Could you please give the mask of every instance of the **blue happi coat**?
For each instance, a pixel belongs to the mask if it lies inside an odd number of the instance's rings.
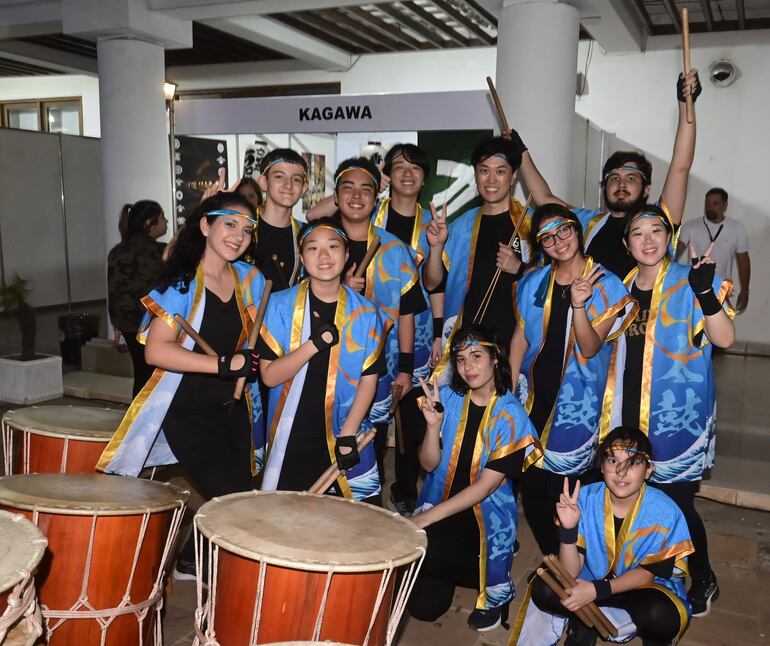
[[[612,350],[610,341],[622,333],[634,319],[638,306],[618,277],[607,271],[596,283],[592,295],[586,303],[586,312],[593,328],[613,317],[618,316],[605,343],[593,357],[585,358],[581,353],[572,324],[572,310],[568,310],[566,342],[563,356],[561,384],[550,415],[542,431],[540,439],[545,453],[536,460],[533,456],[529,462],[554,473],[569,475],[579,475],[589,470],[593,464],[603,397]],[[528,414],[532,409],[538,384],[534,383],[534,366],[543,347],[548,328],[555,283],[553,264],[549,264],[525,275],[515,286],[515,308],[518,325],[523,329],[528,346],[521,363],[520,375],[514,375],[514,383],[518,380],[517,393]],[[587,256],[583,276],[594,266],[593,260]]]
[[[163,433],[162,424],[183,374],[156,368],[146,384],[130,405],[121,423],[101,456],[96,468],[103,472],[137,477],[143,468],[177,463]],[[145,345],[151,321],[157,316],[178,333],[177,343],[191,351],[195,342],[183,332],[173,318],[178,313],[198,332],[205,309],[205,289],[203,273],[199,265],[187,292],[183,293],[171,286],[163,292],[154,290],[140,300],[147,310],[136,338]],[[265,283],[264,277],[255,266],[239,261],[229,264],[235,280],[234,294],[243,325],[239,339],[234,343],[233,351],[247,346],[248,337]],[[252,473],[255,474],[261,465],[264,451],[264,432],[261,400],[257,384],[247,384],[245,398],[250,409],[252,421]]]
[[[517,528],[517,508],[516,499],[509,480],[505,478],[501,485],[489,496],[473,507],[480,534],[479,593],[476,604],[477,609],[490,609],[508,602],[515,595],[515,587],[509,577]],[[470,476],[471,485],[478,480],[487,463],[524,449],[529,456],[541,454],[541,449],[534,429],[523,409],[511,392],[501,396],[493,395],[487,406],[478,429],[469,429],[477,433]],[[466,428],[471,393],[464,396],[457,393],[447,385],[440,388],[440,399],[445,409],[441,430],[442,451],[439,465],[427,476],[417,503],[417,513],[421,513],[446,500],[450,492]]]

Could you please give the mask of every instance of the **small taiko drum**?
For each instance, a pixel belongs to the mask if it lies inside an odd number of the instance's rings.
[[[329,641],[359,645],[382,646],[391,644],[424,556],[427,543],[425,532],[401,516],[370,505],[341,498],[303,493],[254,491],[223,496],[203,504],[195,518],[198,583],[198,610],[196,614],[196,644],[208,646],[248,646],[296,640]],[[204,596],[204,580],[208,587],[208,596]]]
[[[27,615],[17,623],[15,627],[8,631],[4,640],[0,640],[1,646],[32,646],[39,642],[42,632],[43,618],[39,607],[36,607],[33,613]]]
[[[23,515],[0,510],[0,645],[12,644],[17,637],[26,633],[31,645],[42,633],[40,617],[37,611],[34,575],[44,555],[47,542],[41,531]]]
[[[23,473],[95,473],[95,466],[101,455],[124,416],[124,412],[120,410],[79,406],[34,406],[27,408],[9,411],[3,415],[2,422],[3,447],[5,463],[5,474]]]
[[[0,506],[25,515],[44,532],[48,540],[48,550],[38,570],[36,581],[48,642],[52,646],[124,646],[130,644],[160,644],[160,612],[162,604],[164,570],[178,530],[189,493],[169,484],[126,477],[91,474],[29,474],[0,477]]]

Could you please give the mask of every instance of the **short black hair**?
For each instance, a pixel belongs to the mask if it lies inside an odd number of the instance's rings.
[[[279,148],[271,151],[266,154],[261,161],[260,166],[260,173],[265,174],[273,164],[278,163],[282,161],[300,166],[306,175],[308,171],[307,163],[301,155],[292,149],[288,148]]]
[[[529,235],[529,242],[533,249],[544,251],[537,236],[542,224],[543,220],[550,217],[558,217],[566,219],[573,223],[578,238],[579,250],[581,254],[584,254],[584,240],[582,227],[580,221],[572,210],[558,203],[546,203],[537,208],[532,216],[531,225]]]
[[[465,395],[469,390],[467,383],[461,378],[456,369],[456,362],[458,353],[467,346],[468,342],[474,340],[494,344],[483,346],[496,361],[494,368],[495,389],[498,395],[502,395],[512,389],[512,377],[507,354],[490,330],[477,324],[465,325],[453,335],[450,348],[450,357],[452,368],[452,375],[450,386],[457,394]]]
[[[717,194],[721,196],[723,202],[728,203],[728,194],[726,190],[722,188],[718,187],[713,187],[706,192],[706,197],[711,196],[709,195]]]
[[[490,157],[497,156],[503,157],[509,164],[514,172],[520,167],[522,159],[522,155],[513,142],[500,136],[486,138],[478,143],[473,151],[471,157],[471,163],[475,169],[479,164]]]
[[[628,447],[633,448],[650,456],[650,461],[654,459],[652,445],[647,435],[638,428],[631,426],[618,426],[609,432],[599,445],[597,453],[597,461],[599,465],[611,446],[616,443],[622,444]]]
[[[643,175],[644,184],[651,184],[652,170],[652,165],[643,154],[633,151],[617,151],[608,157],[603,167],[601,182],[602,186],[606,185],[607,175],[615,169],[619,168],[628,163],[634,163]]]
[[[347,170],[352,169],[360,169],[365,171],[372,176],[375,186],[375,193],[379,192],[381,177],[380,172],[375,163],[364,157],[357,157],[344,160],[337,168],[334,175],[335,189],[335,194],[337,191],[337,185],[340,175]]]
[[[424,150],[418,146],[410,143],[401,143],[393,145],[385,156],[384,161],[383,170],[384,174],[390,176],[393,162],[398,156],[403,156],[406,161],[421,168],[426,179],[429,175],[431,163],[428,157]]]

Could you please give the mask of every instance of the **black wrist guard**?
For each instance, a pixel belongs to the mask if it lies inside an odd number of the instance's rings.
[[[521,138],[519,134],[515,129],[511,129],[511,142],[517,149],[522,156],[524,152],[528,150],[528,149]]]
[[[704,263],[697,267],[692,266],[688,274],[688,282],[693,292],[697,295],[704,293],[711,289],[714,281],[716,267],[715,263]],[[694,259],[694,262],[699,262],[699,259]]]
[[[596,593],[596,601],[602,601],[607,599],[612,596],[612,591],[610,581],[604,579],[594,580],[593,583]]]
[[[398,360],[398,372],[403,373],[412,374],[414,370],[414,353],[400,352]]]
[[[444,324],[443,318],[439,318],[433,317],[433,335],[434,339],[438,338],[442,338],[443,332],[443,322]]]
[[[684,77],[679,77],[677,81],[677,97],[679,102],[685,102],[686,98],[684,95]],[[702,87],[700,83],[699,78],[696,73],[695,90],[692,96],[693,104],[695,102],[702,91]]]
[[[696,294],[697,299],[705,316],[708,316],[716,314],[722,310],[722,306],[713,290],[714,289],[709,289],[706,293]]]
[[[217,363],[218,373],[220,378],[226,379],[242,377],[256,377],[259,365],[259,358],[257,353],[251,349],[244,349],[231,354],[219,355]],[[244,357],[244,364],[241,368],[236,370],[231,368],[231,361],[236,355],[240,355]]]
[[[578,526],[568,529],[560,525],[558,529],[558,534],[560,543],[567,545],[572,545],[577,543],[578,537]]]
[[[309,338],[320,352],[335,345],[339,342],[339,334],[335,324],[327,323],[318,328],[318,330]],[[322,337],[330,335],[332,340],[328,341]]]
[[[340,470],[344,470],[352,468],[360,462],[356,439],[354,436],[341,436],[336,438],[335,447],[335,456],[337,465]],[[351,451],[345,454],[340,452],[340,447],[351,448]]]

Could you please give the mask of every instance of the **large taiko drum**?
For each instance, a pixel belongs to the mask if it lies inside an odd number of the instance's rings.
[[[5,474],[23,473],[95,473],[95,465],[124,416],[124,412],[120,410],[79,406],[35,406],[27,408],[8,411],[2,417],[2,428]]]
[[[425,533],[407,520],[384,509],[345,499],[304,493],[255,491],[224,496],[204,504],[195,518],[196,554],[198,565],[198,606],[195,644],[210,646],[248,646],[296,640],[332,641],[358,645],[379,646],[390,645],[425,554],[427,542]],[[209,590],[205,597],[204,578]]]
[[[0,477],[0,506],[29,517],[48,537],[48,550],[38,570],[36,581],[48,642],[52,646],[119,646],[160,643],[160,611],[162,603],[164,571],[184,510],[189,493],[169,484],[132,478],[91,474],[30,474]]]
[[[40,530],[24,516],[0,510],[0,645],[13,644],[20,636],[26,634],[31,645],[42,632],[39,611],[37,613],[34,575],[46,550],[46,539]]]

